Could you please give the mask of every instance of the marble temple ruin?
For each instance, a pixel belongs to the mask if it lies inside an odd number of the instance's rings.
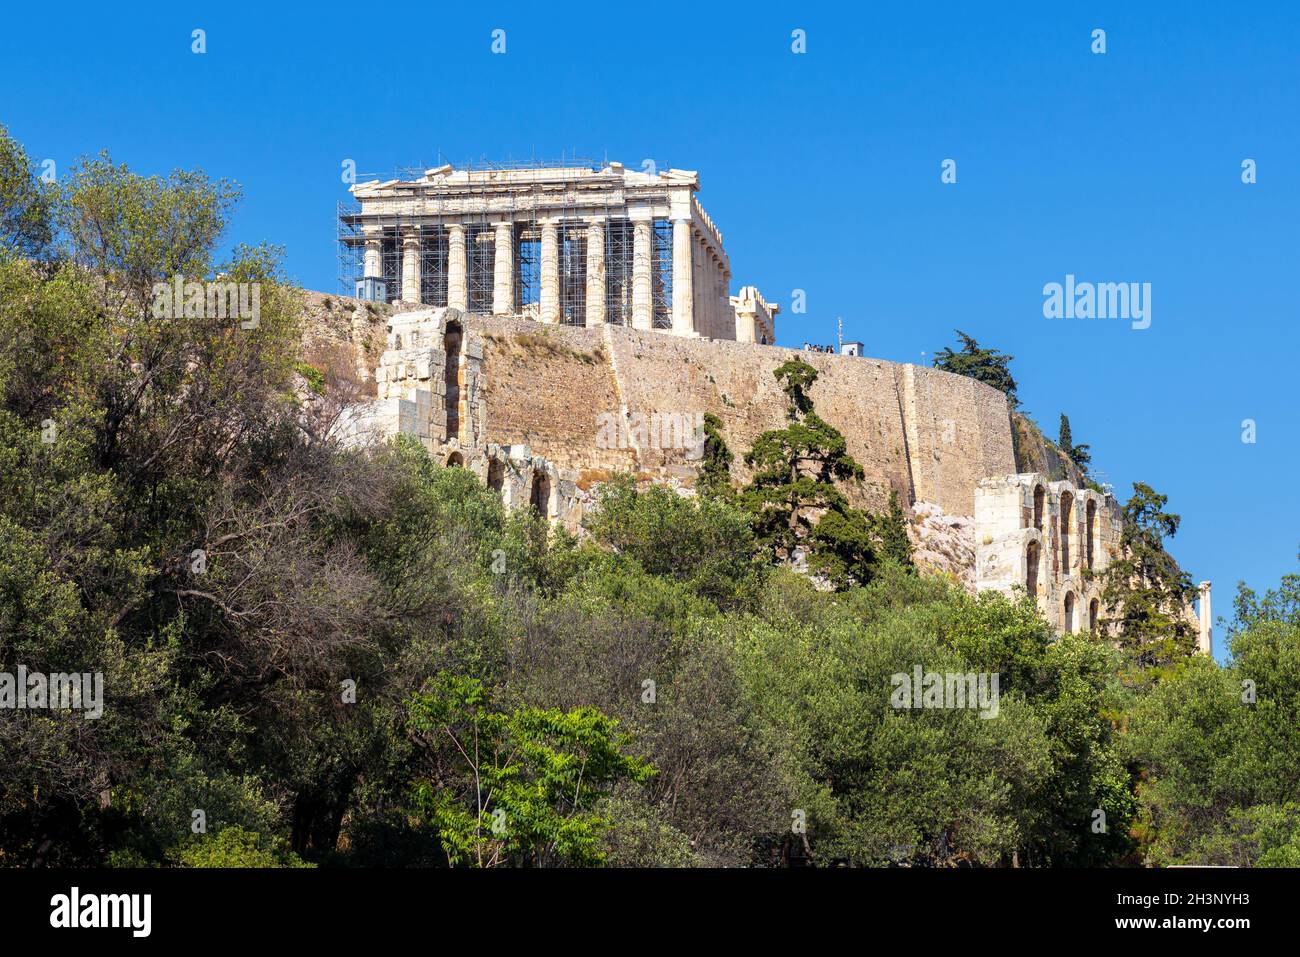
[[[469,315],[517,316],[549,324],[596,327],[606,323],[691,337],[773,343],[775,306],[767,304],[751,285],[733,300],[728,291],[732,273],[722,234],[697,198],[699,175],[687,170],[636,171],[613,161],[599,168],[583,165],[538,165],[460,169],[444,164],[415,178],[359,183],[351,186],[356,205],[340,212],[340,239],[344,252],[360,259],[362,275],[354,282],[358,298],[417,306],[448,307]]]

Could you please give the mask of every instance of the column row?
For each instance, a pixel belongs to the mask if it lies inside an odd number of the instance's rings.
[[[583,299],[583,320],[587,326],[598,327],[607,321],[607,278],[606,219],[586,220],[586,226],[564,223],[566,253],[561,250],[561,221],[541,220],[537,316],[543,323],[560,323],[562,310],[561,259],[577,252],[583,274],[578,280]],[[715,335],[721,318],[716,314],[718,301],[726,302],[726,274],[718,270],[719,262],[695,230],[690,218],[672,220],[671,271],[671,300],[669,307],[672,333]],[[648,220],[633,220],[630,280],[630,326],[648,331],[654,327],[655,266],[654,223]],[[516,311],[516,284],[519,280],[513,222],[492,224],[491,313],[505,316]],[[446,305],[467,312],[470,298],[467,225],[455,222],[446,226]],[[390,275],[390,286],[399,285],[402,302],[422,302],[423,238],[419,229],[408,229],[400,236],[400,275]],[[364,250],[364,276],[368,279],[385,279],[383,240],[377,236],[366,239]],[[582,237],[585,252],[573,243],[573,236]],[[626,260],[619,259],[622,271],[627,269]],[[622,284],[627,282],[627,272],[622,272]]]

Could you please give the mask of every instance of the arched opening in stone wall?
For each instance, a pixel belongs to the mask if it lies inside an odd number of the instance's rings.
[[[1099,599],[1093,598],[1089,604],[1089,620],[1088,624],[1090,633],[1091,631],[1094,635],[1097,631],[1099,618]]]
[[[1070,633],[1074,631],[1075,607],[1075,595],[1071,592],[1067,592],[1064,601],[1063,632]]]
[[[1090,499],[1087,504],[1086,511],[1086,539],[1085,544],[1086,568],[1090,571],[1094,569],[1094,541],[1096,533],[1096,502]]]
[[[448,441],[459,437],[460,429],[459,399],[460,395],[459,380],[459,372],[462,334],[460,323],[450,322],[447,326],[444,338],[444,347],[446,359],[444,373],[446,424],[446,437]]]
[[[1073,528],[1073,495],[1068,492],[1063,492],[1060,501],[1061,505],[1060,528],[1061,576],[1064,577],[1070,574],[1071,562],[1071,543]]]
[[[1039,543],[1031,540],[1026,549],[1026,591],[1030,597],[1036,598],[1038,591],[1038,571],[1040,551]]]
[[[504,464],[501,460],[493,458],[489,462],[487,482],[489,489],[500,494],[504,486],[505,468]]]
[[[543,517],[549,517],[549,504],[551,485],[550,480],[546,473],[540,470],[534,472],[530,494],[530,505]]]
[[[1045,499],[1045,493],[1042,485],[1036,485],[1033,496],[1033,527],[1043,532],[1043,519]]]
[[[453,452],[448,458],[446,462],[446,467],[451,468],[464,466],[463,457],[460,452]]]

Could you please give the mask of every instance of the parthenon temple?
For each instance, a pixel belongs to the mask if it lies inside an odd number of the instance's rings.
[[[699,175],[688,170],[636,171],[613,161],[597,169],[587,165],[535,165],[466,169],[443,165],[415,178],[359,183],[350,187],[356,204],[340,212],[341,252],[361,265],[354,284],[359,298],[456,309],[469,315],[513,316],[546,323],[593,327],[608,323],[684,336],[773,344],[775,305],[766,302],[753,285],[741,288],[739,297],[730,296],[731,266],[720,231],[698,201]]]

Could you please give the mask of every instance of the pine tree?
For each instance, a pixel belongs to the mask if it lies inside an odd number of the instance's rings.
[[[910,540],[908,536],[908,524],[905,512],[898,501],[897,490],[891,490],[888,508],[886,512],[873,518],[875,537],[879,544],[880,557],[908,567],[912,567],[912,553]]]
[[[703,459],[697,473],[696,490],[702,497],[729,498],[732,494],[730,467],[734,457],[726,444],[721,432],[723,425],[722,421],[714,413],[704,413],[704,436]]]
[[[840,588],[868,581],[881,555],[903,556],[906,545],[905,518],[895,499],[891,513],[882,519],[852,507],[835,482],[861,480],[864,469],[849,455],[843,434],[817,416],[809,391],[819,375],[813,367],[795,357],[774,371],[789,399],[789,424],[785,429],[767,431],[758,437],[744,459],[754,476],[741,494],[741,503],[755,516],[755,531],[762,547],[777,561],[789,560],[800,546],[808,549],[809,566]]]
[[[1009,364],[1015,357],[989,349],[982,349],[975,339],[959,330],[954,330],[962,342],[962,349],[958,352],[946,346],[933,360],[934,367],[941,370],[973,378],[994,387],[1005,394],[1012,409],[1018,407],[1017,385],[1009,369]]]
[[[817,370],[795,357],[773,372],[789,399],[788,417],[791,423],[784,429],[762,432],[744,459],[754,474],[743,495],[757,519],[759,533],[776,551],[787,554],[811,531],[822,511],[846,509],[846,501],[834,481],[861,478],[863,469],[847,452],[844,436],[817,415],[807,391],[817,377]]]
[[[1072,446],[1072,437],[1070,423],[1067,415],[1063,413],[1060,416],[1060,421],[1058,441],[1058,446],[1067,456],[1071,454]]]
[[[1058,448],[1065,455],[1086,475],[1088,466],[1091,461],[1090,446],[1086,444],[1076,446],[1073,444],[1070,423],[1067,415],[1062,413],[1060,417],[1060,426],[1058,442]]]

